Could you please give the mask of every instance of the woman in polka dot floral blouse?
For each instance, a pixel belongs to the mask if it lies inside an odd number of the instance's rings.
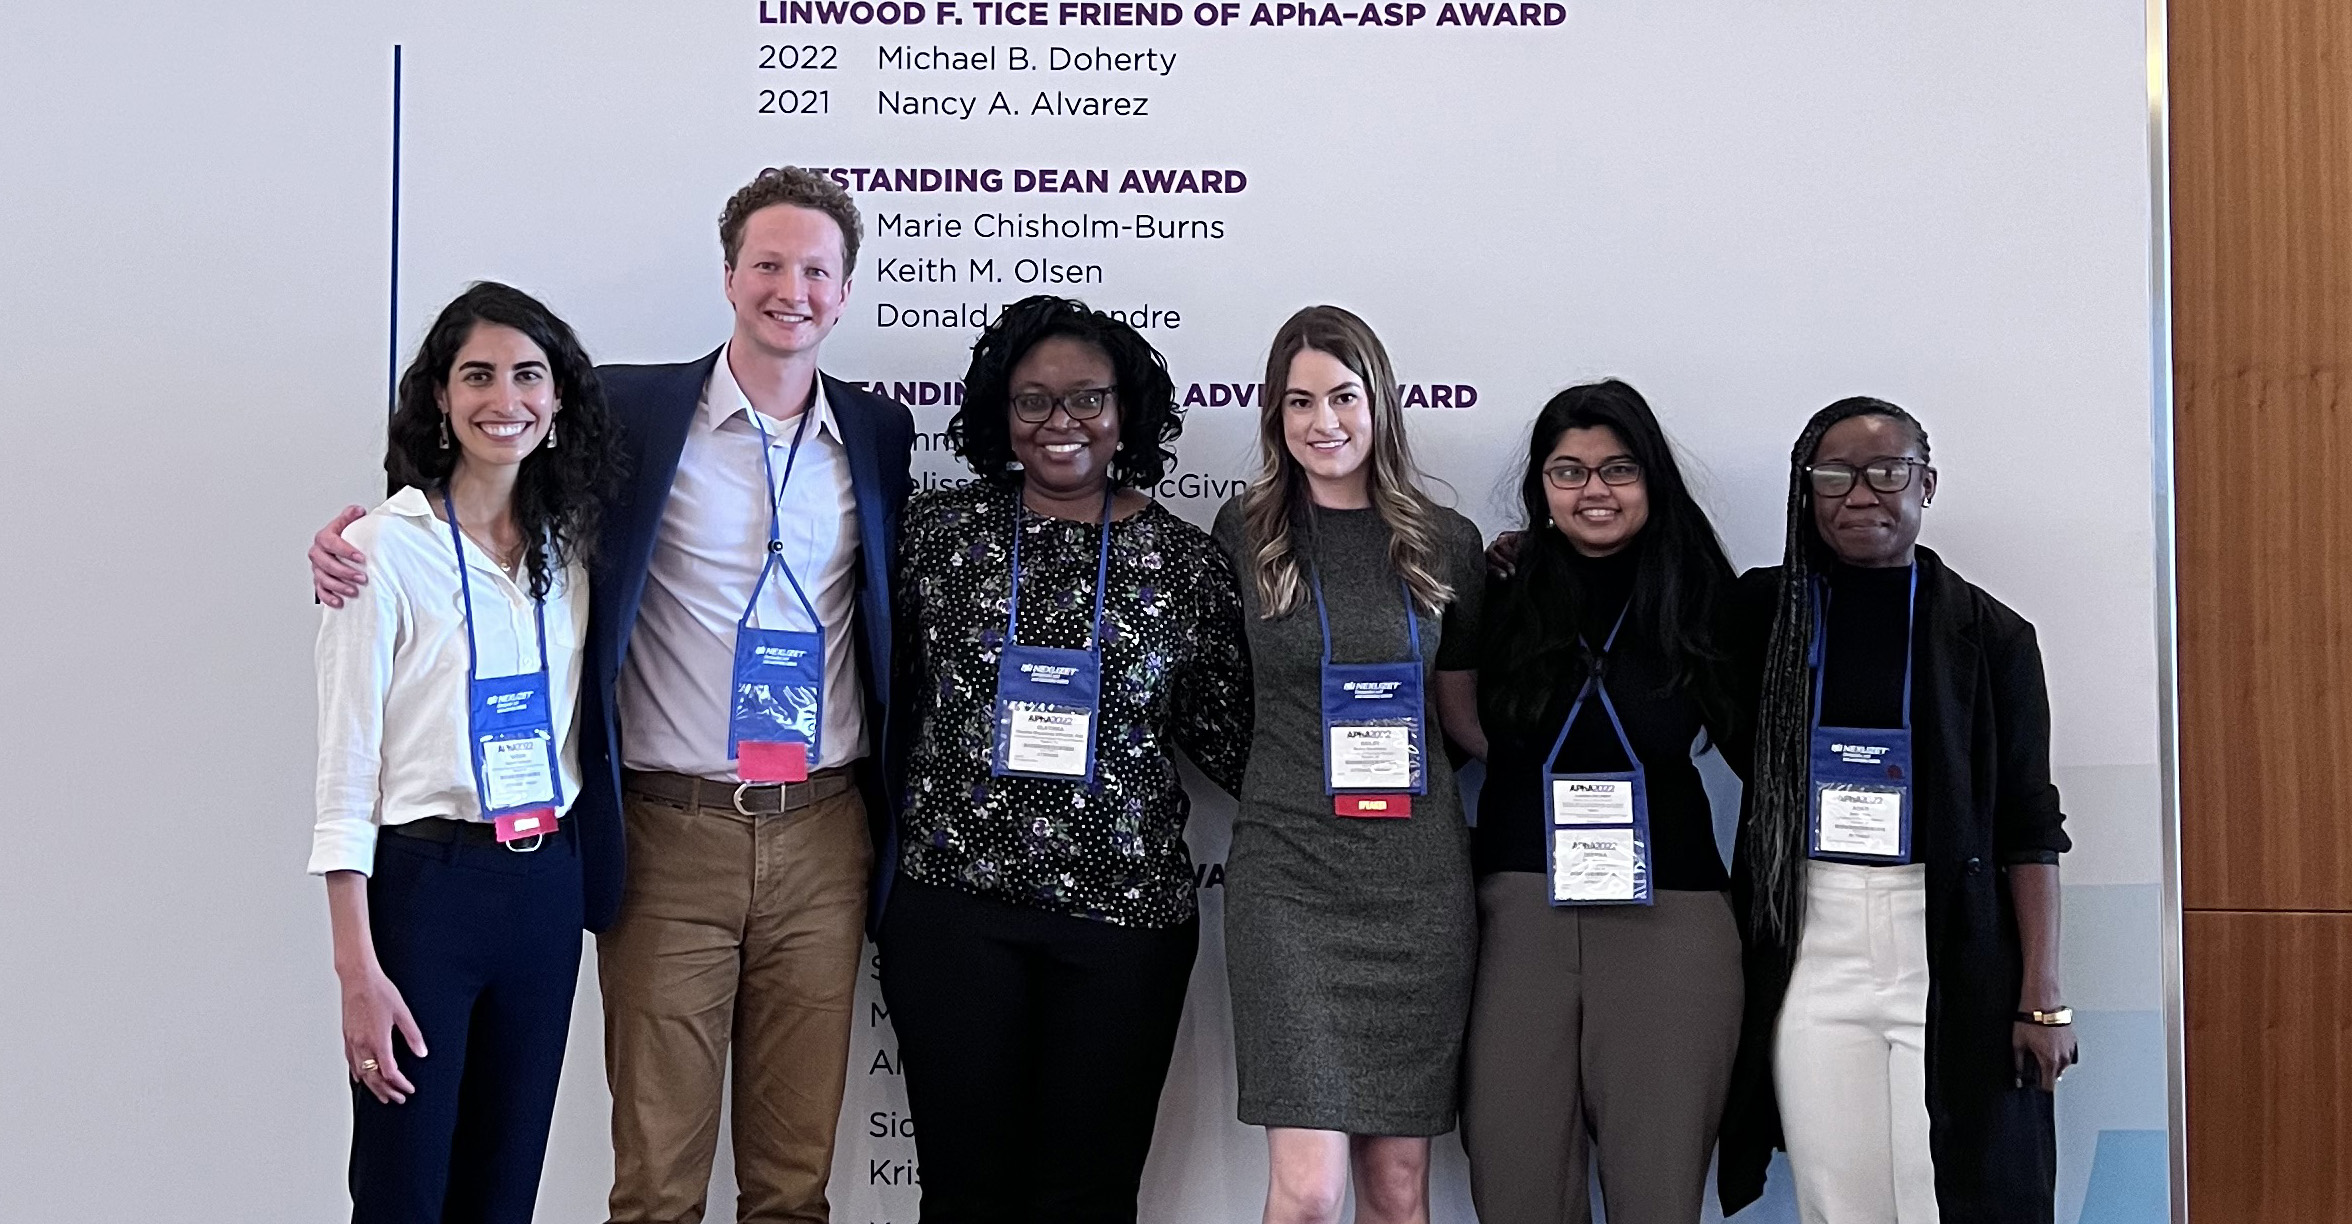
[[[897,688],[915,732],[905,771],[900,864],[881,926],[882,986],[905,1059],[927,1218],[1130,1220],[1198,940],[1193,874],[1183,835],[1190,804],[1172,755],[1178,749],[1228,793],[1238,789],[1252,735],[1252,695],[1236,574],[1207,535],[1146,496],[1166,470],[1181,422],[1163,360],[1133,328],[1072,300],[1040,296],[1011,305],[979,339],[949,440],[978,478],[966,487],[925,492],[908,502],[899,567]],[[1087,671],[1098,644],[1100,691],[1091,721],[1024,721],[1023,710],[1087,706],[1023,678],[1067,664]]]

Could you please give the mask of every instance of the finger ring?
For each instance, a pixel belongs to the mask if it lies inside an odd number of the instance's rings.
[[[379,1070],[379,1065],[378,1060],[371,1058],[361,1060],[359,1067],[364,1072],[373,1072]]]

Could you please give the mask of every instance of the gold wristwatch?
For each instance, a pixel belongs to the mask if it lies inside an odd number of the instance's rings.
[[[2073,1009],[2068,1006],[2062,1006],[2055,1009],[2046,1011],[2038,1010],[2018,1011],[2015,1016],[2016,1022],[2033,1024],[2045,1027],[2063,1027],[2072,1025],[2074,1017]]]

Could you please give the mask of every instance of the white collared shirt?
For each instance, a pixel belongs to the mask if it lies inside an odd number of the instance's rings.
[[[762,466],[759,430],[722,349],[687,435],[659,527],[616,701],[625,766],[736,781],[737,765],[727,749],[736,631],[767,554],[771,503],[776,507],[784,560],[815,608],[825,641],[824,707],[816,769],[849,763],[868,752],[853,628],[860,525],[842,433],[819,378],[806,434],[784,484],[797,417],[783,422],[763,414],[770,465]],[[765,629],[811,630],[810,618],[779,573],[762,589],[754,625]]]
[[[372,871],[378,828],[428,817],[481,820],[469,744],[469,657],[455,543],[423,492],[413,487],[400,491],[345,531],[344,537],[368,556],[369,581],[342,608],[325,608],[316,645],[318,700],[317,816],[309,872]],[[576,564],[556,574],[545,602],[551,716],[556,732],[564,803],[566,810],[580,786],[575,731],[588,606],[585,568]],[[474,612],[473,639],[483,677],[535,672],[540,661],[531,595],[468,539],[463,553]]]

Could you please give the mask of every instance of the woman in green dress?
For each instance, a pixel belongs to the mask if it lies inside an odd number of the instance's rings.
[[[1256,730],[1226,865],[1225,931],[1235,1029],[1240,1120],[1267,1128],[1271,1171],[1267,1224],[1337,1222],[1353,1168],[1358,1222],[1426,1222],[1429,1138],[1454,1127],[1458,1067],[1475,961],[1476,929],[1467,829],[1440,730],[1475,736],[1476,613],[1484,582],[1478,529],[1424,493],[1405,439],[1399,392],[1385,349],[1362,319],[1332,306],[1303,309],[1278,331],[1269,356],[1260,434],[1263,469],[1247,491],[1221,508],[1213,534],[1239,573],[1255,688]]]

